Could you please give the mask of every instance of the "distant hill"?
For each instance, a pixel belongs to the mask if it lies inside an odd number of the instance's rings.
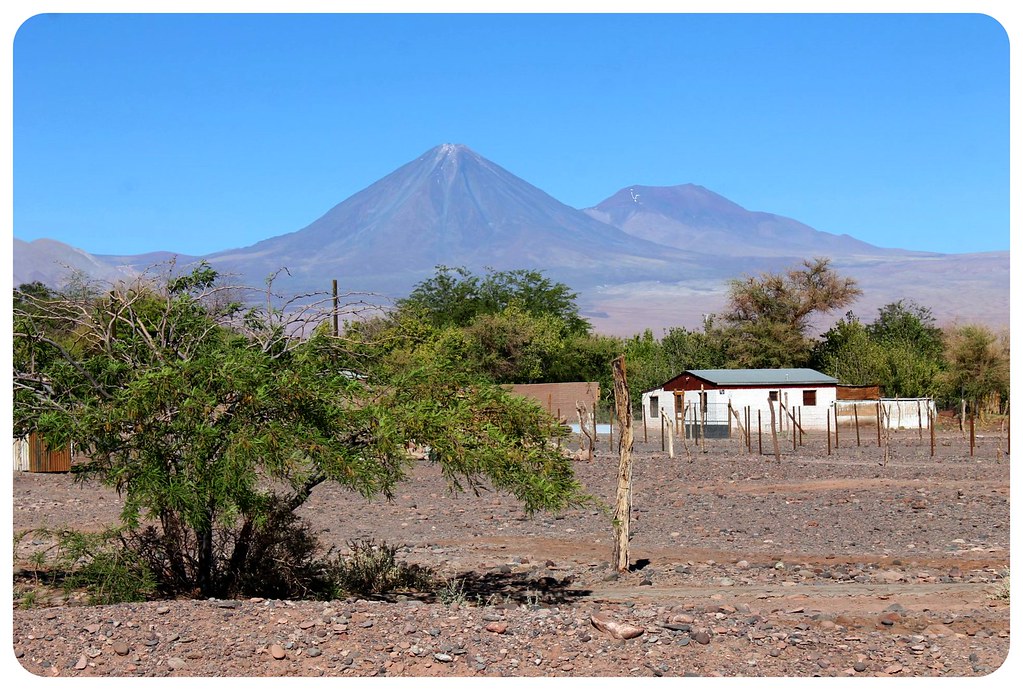
[[[235,281],[259,287],[267,276],[285,267],[274,287],[286,294],[328,289],[334,277],[345,290],[375,292],[383,299],[405,296],[416,283],[434,274],[436,265],[465,266],[474,271],[534,268],[578,291],[581,309],[600,332],[628,335],[648,326],[656,332],[673,325],[700,326],[703,315],[722,308],[727,279],[787,268],[808,257],[829,256],[837,270],[858,280],[865,294],[851,309],[868,321],[880,306],[905,298],[931,308],[939,321],[981,322],[996,326],[1008,325],[1009,252],[951,255],[876,247],[847,235],[834,235],[775,214],[748,210],[701,186],[690,184],[667,187],[631,186],[585,211],[573,209],[463,145],[445,144],[430,150],[342,202],[306,227],[240,248],[223,250],[201,257],[179,256],[179,267],[203,258]],[[15,284],[37,280],[56,286],[67,276],[66,264],[104,280],[113,280],[170,258],[171,252],[118,256],[95,256],[52,240],[14,241]]]
[[[820,255],[837,256],[906,254],[905,250],[886,250],[848,236],[821,232],[795,220],[769,213],[748,211],[737,204],[699,185],[686,184],[667,187],[632,186],[621,190],[596,206],[584,211],[591,217],[615,226],[634,236],[664,245],[722,257],[745,256],[805,256],[808,250]]]

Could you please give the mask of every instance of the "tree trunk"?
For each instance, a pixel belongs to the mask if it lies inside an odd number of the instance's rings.
[[[213,577],[213,533],[211,527],[204,529],[195,529],[198,551],[198,563],[197,582],[201,595],[205,597],[215,596]]]
[[[628,544],[629,540],[631,508],[632,456],[633,439],[632,420],[630,400],[626,377],[624,356],[619,356],[612,364],[613,381],[616,411],[620,426],[619,447],[620,455],[616,501],[613,519],[614,532],[613,547],[613,560],[617,572],[626,572],[629,568]]]

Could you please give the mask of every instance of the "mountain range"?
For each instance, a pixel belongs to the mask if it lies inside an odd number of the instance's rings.
[[[624,334],[679,325],[699,327],[703,315],[722,309],[728,279],[788,268],[809,257],[828,256],[839,273],[855,278],[865,293],[852,310],[868,321],[882,305],[905,298],[930,308],[940,323],[955,321],[1008,326],[1009,253],[943,254],[877,247],[852,237],[822,232],[792,219],[770,213],[750,211],[699,185],[687,184],[669,187],[629,186],[589,209],[573,209],[463,145],[445,144],[432,149],[340,203],[303,229],[199,257],[178,255],[178,266],[202,259],[242,283],[260,286],[267,276],[285,267],[274,287],[286,293],[329,290],[332,277],[347,291],[368,291],[389,299],[405,296],[415,284],[434,274],[436,265],[464,266],[474,271],[534,268],[578,291],[581,310],[598,332]],[[126,277],[175,256],[171,251],[136,255],[97,255],[48,239],[25,242],[14,238],[14,285],[35,280],[58,286],[66,277],[69,266],[103,281]]]

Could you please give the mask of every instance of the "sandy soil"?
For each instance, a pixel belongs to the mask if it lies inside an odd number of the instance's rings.
[[[38,676],[981,676],[1002,667],[1009,650],[1009,601],[997,596],[1009,567],[1009,464],[1006,439],[982,434],[973,457],[960,434],[942,434],[932,459],[927,438],[899,431],[886,466],[876,443],[849,444],[827,453],[822,438],[775,458],[748,453],[735,441],[708,441],[706,449],[679,446],[674,460],[661,450],[659,437],[636,443],[630,573],[611,572],[611,521],[600,505],[529,517],[505,494],[451,495],[435,466],[422,461],[391,502],[369,501],[331,486],[320,486],[302,511],[326,546],[344,550],[348,539],[371,539],[402,545],[401,558],[428,566],[453,582],[433,597],[397,595],[390,601],[161,601],[100,607],[72,606],[54,597],[32,608],[13,607],[13,647],[20,666]],[[13,530],[69,525],[91,530],[115,522],[121,503],[116,495],[101,487],[76,485],[64,475],[17,474],[13,482]],[[593,462],[575,463],[586,490],[606,505],[612,504],[617,458],[605,441]],[[26,557],[49,543],[28,537],[15,550],[15,593],[31,583]],[[634,625],[637,637],[618,640],[604,622]]]

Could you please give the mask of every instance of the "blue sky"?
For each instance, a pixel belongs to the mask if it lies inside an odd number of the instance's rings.
[[[13,235],[24,240],[53,237],[94,253],[137,253],[163,249],[194,255],[240,246],[302,228],[332,207],[438,143],[461,143],[575,208],[591,207],[626,185],[700,184],[751,210],[779,213],[831,233],[846,233],[881,246],[950,253],[1009,249],[1009,41],[999,22],[980,14],[746,15],[63,15],[37,15],[20,26],[13,43]]]

